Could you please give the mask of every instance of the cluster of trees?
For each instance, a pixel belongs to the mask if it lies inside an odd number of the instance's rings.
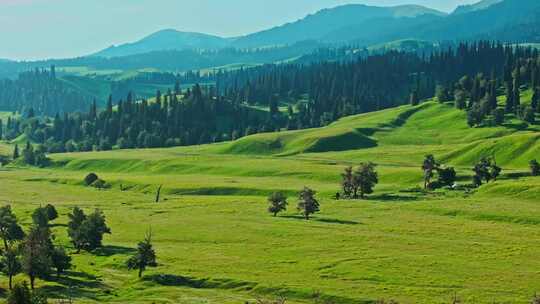
[[[79,111],[87,108],[91,100],[76,90],[70,87],[65,83],[57,78],[54,66],[50,69],[36,69],[32,71],[21,73],[17,79],[13,80],[8,79],[0,80],[0,110],[24,113],[31,110],[41,115],[54,115],[58,113]]]
[[[21,160],[24,164],[32,166],[45,167],[50,163],[50,159],[46,155],[46,149],[43,145],[39,145],[35,148],[29,141],[21,152],[19,150],[18,144],[15,145],[12,158],[16,161]]]
[[[361,163],[357,169],[353,171],[353,167],[347,167],[342,175],[342,183],[343,196],[350,199],[350,198],[357,199],[360,193],[360,198],[364,199],[366,194],[372,194],[374,188],[379,181],[378,177],[378,173],[376,171],[376,164],[369,162],[365,163]],[[336,198],[340,199],[341,195],[338,192]]]
[[[298,202],[297,209],[302,215],[306,220],[309,220],[311,215],[320,211],[320,204],[316,197],[316,191],[313,190],[305,186],[298,194]],[[268,198],[269,206],[267,210],[275,216],[279,213],[287,210],[288,203],[287,198],[282,192],[273,192]]]
[[[440,102],[454,101],[456,107],[467,111],[467,119],[470,126],[477,126],[486,125],[491,126],[504,124],[506,114],[514,114],[510,117],[517,117],[531,124],[536,123],[536,113],[540,113],[540,56],[537,50],[527,48],[515,47],[511,49],[505,48],[502,53],[504,57],[500,61],[504,63],[501,70],[499,66],[494,66],[490,72],[480,72],[467,74],[458,80],[447,85],[441,85],[437,86],[435,95]],[[528,87],[533,91],[532,104],[524,105],[521,99],[521,92]],[[497,96],[504,95],[504,106],[499,104]]]
[[[22,272],[29,277],[31,289],[34,290],[34,283],[36,278],[49,278],[54,271],[59,277],[66,270],[71,268],[71,259],[67,254],[64,247],[53,243],[54,237],[50,229],[49,223],[59,217],[55,207],[50,205],[36,209],[32,214],[32,220],[33,224],[27,233],[24,232],[10,206],[0,207],[0,236],[3,240],[4,247],[2,251],[2,257],[0,265],[2,271],[9,279],[9,288],[13,289],[12,278],[16,275]]]
[[[7,108],[26,112],[22,119],[8,119],[7,125],[1,127],[0,136],[11,139],[25,132],[33,141],[44,144],[48,152],[108,150],[115,146],[119,148],[146,148],[198,144],[232,140],[253,133],[323,126],[344,116],[383,109],[406,103],[418,104],[421,99],[436,95],[441,102],[454,100],[458,108],[467,109],[470,126],[477,125],[489,120],[496,124],[502,123],[506,113],[515,113],[529,122],[535,121],[535,111],[540,110],[540,56],[537,50],[482,41],[473,43],[464,43],[425,55],[394,51],[363,56],[352,60],[272,65],[212,73],[209,77],[215,78],[216,86],[196,86],[183,92],[180,87],[180,76],[175,74],[143,74],[138,81],[174,80],[176,85],[165,93],[157,92],[154,101],[136,101],[133,93],[127,93],[126,99],[117,101],[111,96],[104,109],[98,110],[96,103],[82,103],[89,111],[80,113],[81,102],[72,102],[60,96],[56,102],[69,103],[70,107],[54,108],[59,113],[52,119],[34,117],[34,113],[54,113],[32,102],[24,102],[24,110],[19,106]],[[531,107],[521,106],[519,92],[525,85],[536,89]],[[53,82],[58,82],[52,71],[38,71],[29,73]],[[506,91],[507,101],[505,109],[498,107],[497,96]],[[288,104],[288,113],[280,113],[279,104]],[[267,107],[269,112],[253,109],[252,105]],[[26,100],[26,95],[13,97],[7,100]],[[202,75],[192,74],[183,76],[201,79]]]
[[[424,189],[435,189],[443,187],[452,187],[457,179],[457,175],[454,168],[445,166],[437,162],[434,156],[430,154],[425,156],[422,166],[424,181]],[[437,173],[437,181],[432,180]]]
[[[491,181],[495,181],[500,175],[502,171],[501,167],[497,166],[496,162],[494,158],[486,158],[481,159],[472,169],[474,173],[473,178],[473,184],[478,187],[482,185],[484,181],[488,183]]]
[[[347,115],[378,110],[411,102],[418,103],[421,99],[434,96],[438,84],[443,101],[454,97],[454,84],[465,75],[503,75],[508,58],[515,60],[524,60],[531,57],[538,58],[538,51],[531,48],[517,48],[487,41],[471,42],[434,51],[428,55],[392,51],[360,57],[352,60],[340,61],[325,61],[308,64],[268,65],[216,74],[218,91],[232,100],[236,99],[240,102],[270,106],[277,100],[306,100],[300,108],[292,127],[300,128],[320,126]],[[482,98],[486,94],[474,93],[474,98]],[[466,82],[468,91],[472,90]]]
[[[134,100],[132,94],[128,94],[126,101],[120,101],[115,108],[110,98],[104,111],[99,111],[95,102],[91,104],[88,112],[57,115],[49,122],[37,119],[20,121],[11,118],[5,129],[7,134],[17,134],[24,132],[30,139],[45,146],[48,153],[99,150],[109,150],[116,146],[120,148],[151,148],[168,146],[191,145],[224,141],[259,132],[279,130],[285,123],[280,114],[270,115],[266,112],[252,109],[217,96],[213,88],[195,85],[193,89],[181,92],[179,87],[164,94],[158,91],[154,100],[150,102],[145,100],[138,102]]]
[[[148,97],[152,97],[140,91],[141,85],[159,85],[172,87],[174,85],[174,91],[177,92],[180,90],[181,84],[185,85],[204,84],[211,84],[215,83],[215,77],[216,71],[206,73],[202,73],[199,71],[189,71],[181,73],[161,72],[148,72],[140,73],[133,77],[121,80],[111,81],[111,93],[114,104],[123,99],[131,92],[136,92],[137,96]],[[109,81],[107,78],[105,81]]]
[[[54,242],[55,238],[50,228],[50,222],[56,220],[59,216],[56,208],[49,204],[44,207],[36,208],[32,214],[32,225],[28,232],[24,231],[9,205],[0,208],[0,237],[3,243],[3,247],[0,251],[1,255],[0,262],[0,270],[9,278],[9,288],[8,303],[13,304],[27,303],[32,304],[47,304],[47,296],[43,293],[35,290],[35,280],[39,278],[49,280],[54,272],[59,277],[72,267],[71,257],[66,251],[65,247]],[[104,214],[99,209],[87,215],[82,209],[75,207],[69,215],[68,232],[71,243],[78,253],[82,250],[91,251],[102,247],[103,234],[110,234],[112,230],[107,226]],[[156,254],[153,246],[150,231],[143,241],[139,243],[136,252],[126,262],[127,268],[137,270],[140,278],[145,268],[157,266],[156,259]],[[30,284],[25,281],[13,285],[13,277],[22,272],[28,276]]]

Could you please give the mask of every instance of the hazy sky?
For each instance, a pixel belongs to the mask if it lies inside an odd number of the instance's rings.
[[[299,19],[320,9],[350,3],[359,3],[383,6],[403,4],[419,4],[446,11],[452,11],[457,5],[477,2],[479,0],[0,0],[0,58],[23,59],[74,57],[91,53],[112,45],[134,41],[160,29],[171,28],[183,31],[193,31],[226,36],[237,36],[253,32]]]

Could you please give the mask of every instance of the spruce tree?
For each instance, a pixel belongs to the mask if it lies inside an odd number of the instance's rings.
[[[19,158],[20,156],[19,151],[18,144],[15,144],[13,154],[13,159],[15,160]]]
[[[129,270],[138,270],[138,277],[141,278],[143,273],[147,267],[157,267],[156,258],[156,254],[153,248],[152,239],[152,235],[150,231],[146,235],[144,240],[138,244],[137,251],[126,263]]]

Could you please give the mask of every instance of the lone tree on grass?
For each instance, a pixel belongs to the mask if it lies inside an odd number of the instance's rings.
[[[128,269],[133,270],[138,270],[138,277],[141,278],[143,273],[147,267],[157,267],[156,258],[156,254],[152,244],[152,234],[150,230],[145,236],[144,240],[138,244],[137,252],[126,262]]]
[[[316,192],[308,187],[304,187],[304,188],[299,195],[298,210],[302,213],[306,220],[309,220],[310,215],[320,211],[319,208],[320,206],[318,202],[315,197]]]
[[[91,251],[102,246],[103,234],[110,234],[111,232],[110,228],[106,225],[106,220],[104,215],[100,210],[96,210],[90,215],[86,216],[82,210],[77,207],[75,207],[72,214],[69,214],[70,221],[68,224],[68,234],[74,246],[79,253],[81,249]]]
[[[52,244],[50,240],[50,233],[48,229],[33,226],[22,244],[22,268],[24,273],[27,274],[30,279],[30,285],[33,291],[36,278],[46,278],[50,272],[51,266],[50,251],[52,247]]]
[[[434,172],[437,168],[439,166],[436,161],[434,156],[430,154],[425,157],[422,167],[422,169],[424,173],[424,189],[427,189],[431,183],[431,179],[433,178],[434,174]]]
[[[360,197],[364,200],[366,194],[370,194],[373,193],[373,189],[378,182],[378,174],[375,169],[376,165],[370,162],[365,163],[361,163],[359,167],[355,172],[354,177],[354,181],[355,187],[360,193]],[[355,197],[357,196],[356,189],[355,191]]]
[[[540,163],[535,159],[533,160],[531,160],[529,164],[532,176],[540,176]]]
[[[276,217],[278,213],[285,211],[286,211],[288,203],[287,201],[287,197],[281,192],[273,192],[268,198],[269,205],[268,210],[269,212],[273,214],[274,217]]]
[[[10,206],[8,205],[0,208],[0,237],[2,238],[4,245],[4,249],[7,251],[9,248],[9,244],[10,244],[16,241],[22,240],[24,238],[24,234],[23,230],[19,224],[15,215],[12,211]]]

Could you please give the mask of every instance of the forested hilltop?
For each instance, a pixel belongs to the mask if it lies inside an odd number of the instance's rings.
[[[88,105],[88,111],[57,113],[53,119],[37,117],[32,103],[27,104],[25,115],[19,119],[11,118],[3,124],[3,137],[10,140],[24,134],[28,140],[45,145],[45,151],[52,152],[101,150],[117,148],[143,148],[200,144],[225,141],[256,133],[300,129],[324,126],[344,116],[375,111],[409,103],[416,104],[422,99],[436,96],[441,102],[454,101],[457,108],[468,111],[470,125],[501,124],[507,113],[534,124],[534,113],[538,111],[538,93],[534,94],[532,104],[525,106],[520,103],[520,93],[530,87],[535,93],[539,84],[539,53],[536,49],[510,46],[485,41],[474,43],[464,43],[456,47],[423,56],[411,53],[392,51],[348,61],[323,62],[310,64],[290,64],[270,65],[217,73],[215,85],[197,86],[183,91],[179,82],[165,92],[158,91],[153,99],[138,101],[131,92],[117,104],[110,98],[105,109],[99,109],[95,102]],[[506,108],[499,108],[497,98],[506,94]],[[54,71],[38,74],[54,82]]]
[[[69,87],[63,82],[57,79],[54,66],[50,70],[37,69],[19,74],[18,78],[14,80],[6,79],[0,79],[0,111],[8,111],[17,112],[30,111],[46,115],[53,115],[57,113],[81,111],[80,110],[89,106],[91,99],[83,94],[79,91]]]

